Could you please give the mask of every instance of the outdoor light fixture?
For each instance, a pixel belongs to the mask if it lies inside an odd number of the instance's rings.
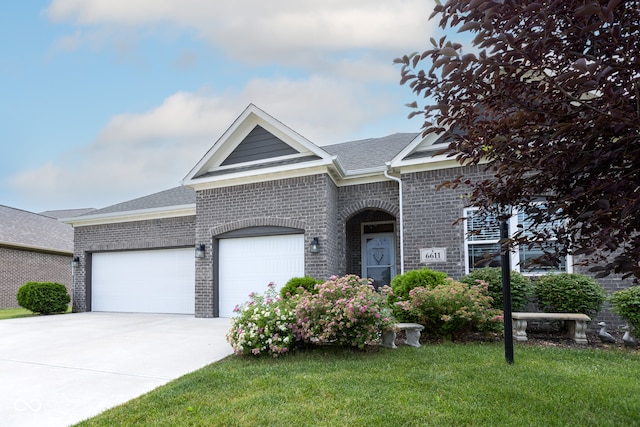
[[[77,257],[73,257],[71,264],[73,268],[75,268],[79,267],[80,263],[80,261],[79,257],[75,256]]]
[[[310,246],[310,252],[313,253],[317,253],[320,251],[319,246],[319,241],[318,237],[314,237],[311,241]]]
[[[198,258],[205,258],[205,244],[195,245],[195,257]]]

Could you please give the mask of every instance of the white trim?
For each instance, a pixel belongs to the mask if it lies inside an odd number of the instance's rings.
[[[397,167],[405,165],[407,162],[404,158],[417,151],[425,151],[423,150],[418,150],[419,147],[423,146],[431,146],[434,142],[438,140],[442,134],[431,133],[426,136],[424,136],[420,133],[401,151],[390,161],[391,167]]]
[[[296,167],[283,170],[282,168],[267,168],[259,171],[253,170],[240,172],[232,174],[225,174],[220,176],[195,179],[190,182],[185,184],[197,191],[207,189],[220,188],[232,186],[272,181],[280,179],[300,177],[326,173],[330,175],[328,165],[318,162],[314,162],[313,164],[309,163],[300,164]]]
[[[75,226],[83,226],[108,224],[147,220],[167,218],[171,218],[189,216],[195,216],[196,212],[196,204],[186,204],[184,205],[172,206],[126,211],[89,215],[85,215],[81,217],[67,218],[60,219],[63,222]]]
[[[222,165],[216,166],[215,170],[217,171],[232,170],[239,167],[246,167],[263,164],[265,161],[270,162],[276,162],[290,160],[298,158],[308,157],[312,153],[298,153],[289,155],[277,157],[273,157],[266,159],[262,159],[246,162],[227,165]]]

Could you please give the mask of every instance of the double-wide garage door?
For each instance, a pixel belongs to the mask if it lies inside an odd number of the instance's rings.
[[[96,253],[92,255],[91,291],[92,311],[158,313],[193,314],[195,310],[195,265],[193,248]]]
[[[220,317],[233,317],[234,307],[248,301],[250,292],[264,293],[269,283],[273,282],[279,290],[291,277],[299,277],[304,275],[304,236],[300,234],[280,235],[221,239],[219,243],[219,303]]]

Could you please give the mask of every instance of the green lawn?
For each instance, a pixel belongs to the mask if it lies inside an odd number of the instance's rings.
[[[448,344],[426,345],[419,349],[404,347],[393,350],[383,349],[361,352],[328,348],[295,354],[279,359],[266,358],[231,357],[185,376],[143,396],[80,424],[88,426],[134,425],[255,426],[627,426],[640,425],[640,351],[541,348],[527,345],[516,345],[514,365],[505,364],[503,344]]]
[[[27,317],[40,315],[34,313],[29,310],[19,307],[21,308],[14,308],[0,309],[0,320],[14,318]],[[72,309],[71,306],[69,306],[66,313],[70,313]]]
[[[38,315],[26,309],[22,308],[8,308],[6,309],[0,309],[0,320],[4,319],[24,317],[28,317]]]

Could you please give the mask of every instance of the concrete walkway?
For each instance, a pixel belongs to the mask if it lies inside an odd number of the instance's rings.
[[[78,422],[154,389],[172,380],[232,354],[232,349],[225,339],[230,323],[229,319],[203,319],[185,315],[109,313],[76,313],[71,314],[0,320],[0,426],[65,426]]]

